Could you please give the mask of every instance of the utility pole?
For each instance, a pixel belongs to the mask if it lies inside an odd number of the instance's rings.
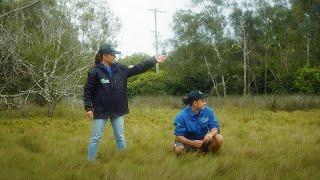
[[[165,13],[165,11],[161,11],[156,8],[152,9],[148,9],[151,11],[153,11],[154,15],[155,27],[154,33],[155,39],[155,43],[156,57],[158,54],[158,37],[157,22],[157,15],[158,11],[160,13]],[[157,63],[156,66],[156,73],[159,73],[159,63]]]

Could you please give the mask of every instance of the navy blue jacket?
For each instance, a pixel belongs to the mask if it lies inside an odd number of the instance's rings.
[[[197,114],[196,114],[191,110],[190,106],[188,106],[179,113],[176,117],[174,121],[174,124],[175,128],[174,133],[176,136],[183,136],[188,139],[191,140],[202,140],[209,131],[213,128],[217,128],[220,133],[220,126],[216,117],[212,109],[207,106],[203,109]]]
[[[145,61],[130,68],[121,64],[115,63],[114,62],[111,66],[112,71],[111,75],[107,72],[105,66],[101,63],[96,65],[89,71],[87,81],[84,87],[84,95],[83,99],[84,105],[86,110],[93,110],[94,114],[94,119],[103,119],[105,118],[121,116],[129,112],[128,106],[127,85],[127,78],[144,72],[153,67],[157,62],[154,57],[146,60]]]

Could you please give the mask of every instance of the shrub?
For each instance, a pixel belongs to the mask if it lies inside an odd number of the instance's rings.
[[[294,80],[294,84],[300,92],[310,94],[319,94],[320,92],[320,67],[311,67],[305,66],[296,72]]]
[[[276,93],[285,94],[291,93],[298,92],[294,85],[294,74],[292,73],[286,73],[284,74],[283,74],[275,80],[271,81],[270,85],[269,85],[272,90],[272,92]]]
[[[135,78],[131,79],[129,79],[128,86],[128,94],[129,96],[142,95],[162,95],[167,94],[168,88],[167,83],[166,85],[165,79],[166,73],[163,71],[158,74],[154,73],[156,72],[149,71],[140,75]]]

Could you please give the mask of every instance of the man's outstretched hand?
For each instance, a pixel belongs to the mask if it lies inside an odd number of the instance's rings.
[[[167,60],[167,56],[163,55],[159,55],[155,56],[155,58],[158,63],[165,62]]]

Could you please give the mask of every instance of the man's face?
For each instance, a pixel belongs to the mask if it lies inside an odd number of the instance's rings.
[[[109,64],[112,64],[116,58],[116,55],[113,53],[109,54],[104,54],[103,56],[103,60]]]
[[[206,105],[206,99],[198,99],[200,100],[196,100],[194,103],[195,107],[198,109],[203,109]]]

